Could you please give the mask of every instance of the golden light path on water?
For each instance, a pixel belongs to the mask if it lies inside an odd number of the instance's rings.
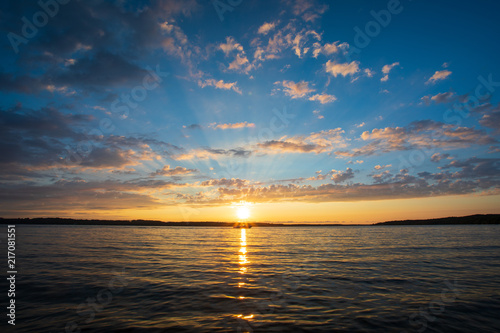
[[[247,273],[247,269],[246,265],[250,263],[247,259],[247,250],[246,233],[246,229],[242,228],[241,231],[240,241],[239,258],[239,273],[241,274],[240,281],[238,284],[238,287],[241,288],[246,284],[246,278],[245,274]],[[253,318],[255,316],[252,314],[239,314],[235,317],[248,320]],[[238,298],[241,299],[245,299],[245,296],[240,294]]]

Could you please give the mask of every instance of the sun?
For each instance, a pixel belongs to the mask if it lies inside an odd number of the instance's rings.
[[[236,212],[238,219],[243,220],[248,219],[250,216],[250,211],[248,207],[246,206],[242,206],[238,207]]]

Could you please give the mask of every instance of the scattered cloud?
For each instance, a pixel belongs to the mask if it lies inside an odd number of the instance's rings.
[[[316,58],[321,54],[328,56],[338,53],[342,51],[343,52],[348,49],[349,45],[348,43],[344,42],[345,43],[341,43],[338,41],[331,43],[326,43],[322,45],[318,42],[315,42],[313,45],[314,50],[313,51],[313,57]]]
[[[324,117],[325,116],[321,115],[321,111],[317,110],[315,110],[314,109],[313,114],[317,116],[318,119],[324,119]]]
[[[280,84],[283,86],[285,94],[292,97],[292,99],[300,98],[304,97],[310,93],[315,91],[315,90],[309,87],[309,83],[305,81],[301,81],[297,83],[296,83],[292,81],[284,80],[285,81],[280,81],[274,83],[276,84]]]
[[[451,71],[447,70],[443,70],[439,71],[436,71],[426,82],[426,84],[429,84],[434,83],[438,81],[443,80],[449,77],[452,73]]]
[[[433,101],[437,104],[448,103],[452,102],[457,98],[455,93],[453,92],[446,92],[444,93],[439,93],[433,96],[429,95],[427,95],[421,98],[422,101],[427,105],[429,105],[431,101]]]
[[[225,56],[227,56],[234,51],[240,52],[244,52],[243,47],[241,44],[237,43],[233,37],[229,36],[230,37],[226,37],[226,41],[225,43],[221,43],[219,44],[219,48],[224,52]]]
[[[237,86],[237,82],[225,82],[222,80],[217,81],[214,79],[208,79],[203,81],[201,80],[198,81],[198,85],[202,88],[206,87],[207,86],[212,86],[218,89],[228,90],[232,90],[238,93],[238,94],[242,94],[242,92]]]
[[[332,174],[331,178],[334,182],[335,184],[340,183],[350,179],[354,178],[354,173],[352,169],[351,168],[347,168],[346,171],[342,171],[332,170]]]
[[[241,148],[226,149],[222,149],[210,148],[207,147],[203,148],[196,148],[189,151],[170,155],[171,158],[175,160],[195,160],[216,159],[228,157],[247,157],[251,155],[252,151]]]
[[[337,99],[335,96],[324,93],[322,94],[316,94],[310,97],[309,100],[314,101],[318,101],[322,104],[324,104],[332,102],[336,100]]]
[[[388,81],[390,72],[395,66],[399,66],[400,64],[399,62],[395,62],[391,64],[388,64],[384,65],[382,69],[382,73],[386,75],[382,78],[381,79],[382,82]]]
[[[235,187],[240,188],[244,186],[246,186],[250,183],[248,180],[231,178],[231,179],[222,178],[220,179],[213,179],[201,182],[201,186],[214,186],[231,187]]]
[[[343,137],[344,131],[340,128],[335,128],[337,129],[326,130],[318,132],[314,132],[305,137],[303,136],[285,137],[278,140],[272,140],[263,142],[257,144],[258,151],[268,153],[280,153],[284,152],[293,153],[315,153],[317,154],[330,151],[336,147],[345,147],[346,145],[345,138]]]
[[[215,123],[211,123],[208,127],[215,129],[223,129],[221,130],[230,129],[251,128],[252,128],[256,127],[254,123],[249,123],[245,121],[246,122],[234,123],[224,123],[220,124]]]
[[[175,176],[186,175],[198,172],[198,170],[194,169],[189,169],[184,167],[178,166],[174,168],[170,168],[170,165],[165,165],[162,169],[156,170],[156,172],[150,174],[150,176]]]
[[[345,76],[350,75],[352,76],[354,74],[358,72],[359,72],[359,62],[357,61],[353,61],[349,63],[338,63],[334,61],[329,60],[325,65],[326,72],[329,73],[335,77],[339,75]]]
[[[354,148],[350,151],[342,150],[335,151],[336,156],[345,157],[367,156],[395,151],[428,148],[440,148],[451,149],[464,148],[476,145],[485,145],[498,142],[497,140],[489,135],[484,131],[473,128],[463,127],[459,127],[430,120],[414,121],[405,127],[388,127],[380,129],[375,128],[371,131],[366,131],[362,133],[360,138],[364,141],[369,141],[366,145],[358,148]]]
[[[258,35],[259,34],[267,35],[270,31],[274,29],[276,25],[276,22],[271,22],[273,23],[265,23],[259,27],[258,31]]]
[[[436,153],[434,153],[431,157],[431,161],[436,163],[442,160],[442,159],[446,159],[450,157],[450,154]]]

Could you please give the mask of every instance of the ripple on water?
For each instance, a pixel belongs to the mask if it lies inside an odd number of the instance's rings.
[[[18,226],[19,247],[18,310],[17,330],[22,331],[47,332],[64,332],[66,325],[75,325],[84,332],[319,332],[393,332],[426,330],[430,332],[492,332],[500,326],[497,316],[500,311],[500,283],[498,276],[500,265],[500,226],[464,226],[375,227],[285,228],[254,228],[247,230],[228,228],[136,228],[97,226]]]

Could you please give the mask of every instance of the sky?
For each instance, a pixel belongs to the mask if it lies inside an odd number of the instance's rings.
[[[140,219],[171,221],[234,221],[248,214],[248,221],[276,221],[366,223],[390,220],[500,213],[500,44],[499,3],[492,1],[359,1],[280,0],[276,1],[220,0],[96,1],[60,0],[22,1],[7,0],[0,3],[0,217],[50,217]]]

